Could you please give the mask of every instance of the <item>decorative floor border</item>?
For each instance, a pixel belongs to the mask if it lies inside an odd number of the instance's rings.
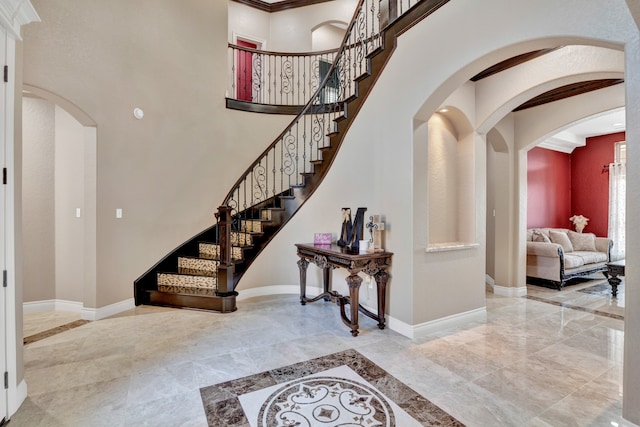
[[[91,322],[88,320],[78,320],[45,331],[28,336],[23,338],[23,344],[25,345],[30,344],[35,342],[69,330],[83,325]]]
[[[562,307],[590,313],[593,314],[602,316],[619,320],[624,320],[624,316],[619,315],[589,308],[575,305],[569,303],[551,300],[535,296],[530,295],[526,295],[524,298],[546,303]]]
[[[237,396],[260,390],[264,388],[298,379],[341,366],[347,366],[368,382],[424,426],[465,427],[462,423],[388,373],[355,350],[352,349],[280,368],[254,375],[202,388],[200,392],[209,426],[244,427],[250,426]]]

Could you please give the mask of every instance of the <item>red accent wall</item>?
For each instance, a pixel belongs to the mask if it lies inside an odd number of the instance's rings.
[[[614,161],[615,143],[625,140],[625,132],[587,138],[586,146],[575,149],[571,156],[571,178],[572,214],[581,214],[590,219],[584,232],[591,232],[599,236],[607,236],[608,230],[609,175],[604,166]]]
[[[536,147],[528,152],[528,182],[527,193],[528,199],[527,228],[547,227],[569,228],[570,224],[569,220],[571,209],[571,156],[568,154]]]

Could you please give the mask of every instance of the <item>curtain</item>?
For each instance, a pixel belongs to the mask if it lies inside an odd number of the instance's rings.
[[[625,201],[626,203],[626,165],[623,163],[612,163],[609,167],[609,216],[608,237],[613,240],[613,246],[611,254],[612,260],[619,260],[625,258],[625,236],[626,214]]]

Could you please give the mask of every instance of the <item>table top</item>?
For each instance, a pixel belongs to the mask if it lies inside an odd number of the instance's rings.
[[[394,254],[386,251],[372,252],[360,252],[352,250],[348,248],[341,247],[335,244],[328,245],[324,244],[302,243],[295,244],[298,250],[305,249],[320,254],[331,256],[338,256],[355,260],[362,259],[386,258]]]
[[[625,265],[625,259],[623,259],[621,260],[615,261],[607,263],[606,265],[609,266],[620,266],[624,267]]]

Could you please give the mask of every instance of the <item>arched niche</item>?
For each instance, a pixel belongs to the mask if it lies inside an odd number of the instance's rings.
[[[427,149],[427,178],[428,206],[427,210],[428,226],[428,250],[435,250],[469,245],[476,243],[475,228],[475,155],[474,132],[471,123],[462,111],[454,107],[442,107],[428,120]]]

